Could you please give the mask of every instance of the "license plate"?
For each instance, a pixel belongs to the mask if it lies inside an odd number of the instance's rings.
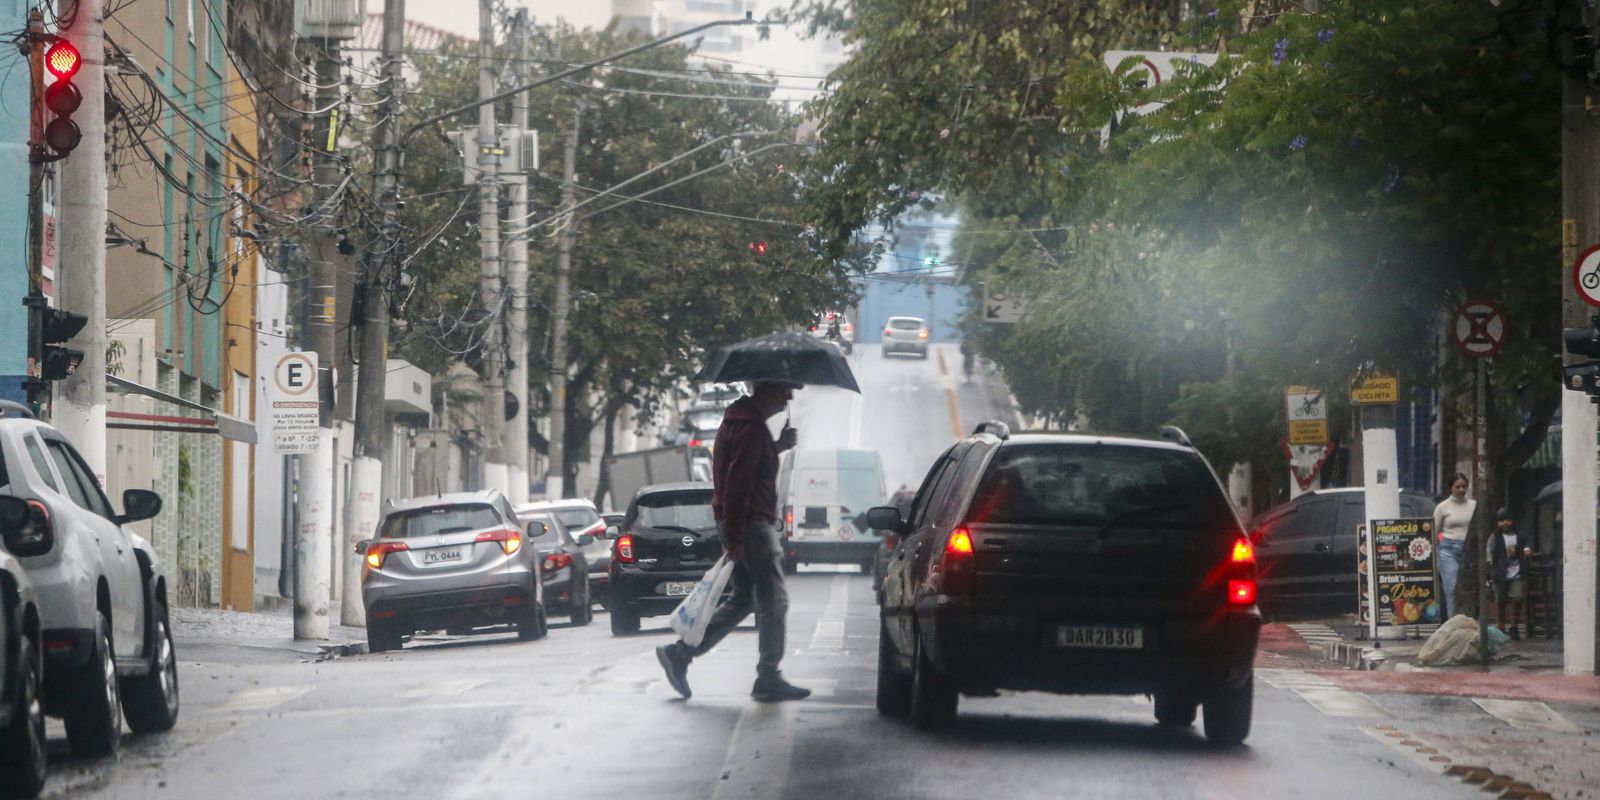
[[[1143,627],[1133,626],[1060,626],[1057,630],[1056,645],[1064,648],[1136,650],[1143,647]]]
[[[665,596],[686,596],[692,593],[696,585],[696,582],[667,582],[663,584]]]
[[[430,565],[464,561],[466,548],[456,547],[454,548],[433,548],[422,551],[424,565]]]

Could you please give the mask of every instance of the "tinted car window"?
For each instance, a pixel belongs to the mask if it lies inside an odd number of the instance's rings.
[[[553,512],[556,517],[568,528],[582,530],[601,520],[596,512],[580,508],[574,509],[560,509]]]
[[[1337,506],[1333,501],[1325,499],[1317,499],[1300,504],[1291,512],[1266,525],[1266,535],[1274,541],[1288,541],[1324,538],[1329,534],[1331,528],[1337,524]]]
[[[438,535],[496,527],[502,524],[501,518],[491,505],[484,504],[466,504],[424,508],[396,512],[385,518],[380,535],[384,538],[408,538]]]
[[[96,510],[90,499],[90,494],[74,471],[71,457],[67,455],[61,446],[54,441],[48,444],[49,453],[66,485],[67,493],[74,503],[87,510]]]
[[[891,319],[889,323],[890,327],[900,330],[917,330],[923,327],[922,320],[915,319],[897,318],[899,319]]]
[[[957,460],[970,448],[971,444],[958,444],[941,456],[918,491],[907,519],[911,531],[924,525],[929,515],[929,510],[938,500],[950,474],[954,471]]]
[[[715,528],[716,524],[711,503],[712,497],[711,492],[668,492],[643,495],[636,500],[629,526],[656,527],[671,526],[702,530]]]
[[[24,439],[25,444],[29,457],[42,480],[54,491],[61,491],[47,462],[45,455],[36,438],[30,435]]]
[[[966,453],[952,475],[948,489],[934,513],[933,522],[940,527],[954,524],[954,518],[966,496],[967,492],[982,466],[991,448],[981,444],[975,444]]]
[[[994,456],[972,503],[968,518],[974,522],[1050,525],[1101,525],[1125,518],[1132,512],[1152,508],[1129,522],[1144,527],[1196,527],[1221,530],[1234,524],[1225,500],[1205,464],[1193,453],[1145,447],[1115,447],[1092,444],[1050,444],[1006,447]]]

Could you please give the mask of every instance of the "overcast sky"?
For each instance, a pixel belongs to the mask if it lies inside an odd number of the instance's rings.
[[[803,39],[781,28],[773,28],[770,40],[748,50],[729,66],[736,70],[764,73],[769,71],[788,75],[821,76],[825,67],[821,44]],[[407,16],[411,19],[468,37],[476,38],[478,30],[477,4],[468,0],[406,0]],[[607,0],[506,0],[508,7],[528,7],[538,22],[564,19],[578,27],[601,27],[609,23],[611,3]],[[804,90],[816,87],[815,80],[780,79],[787,90],[781,93],[783,97],[807,99],[813,94]],[[757,13],[758,18],[770,7],[788,4],[781,2],[762,2]],[[368,12],[381,11],[382,0],[368,0]]]

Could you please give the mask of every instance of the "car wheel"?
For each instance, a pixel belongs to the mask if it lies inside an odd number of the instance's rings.
[[[782,564],[782,570],[785,575],[795,575],[798,571],[798,563],[795,559],[785,558]]]
[[[69,744],[74,753],[86,756],[104,756],[115,752],[120,742],[122,727],[119,684],[115,671],[109,621],[102,612],[97,615],[94,643],[87,664],[76,670],[70,692],[74,696],[64,719]]]
[[[152,615],[154,630],[150,669],[147,675],[131,677],[124,680],[121,687],[123,709],[130,730],[135,733],[152,733],[170,730],[175,724],[179,715],[180,697],[176,658],[168,614],[164,606],[157,604]]]
[[[613,635],[623,636],[637,634],[640,630],[640,618],[636,611],[619,605],[610,612],[610,624]]]
[[[877,674],[876,707],[880,714],[891,717],[904,717],[910,712],[912,700],[912,679],[896,671],[892,651],[893,646],[887,631],[886,625],[880,618],[880,633]]]
[[[1239,687],[1218,689],[1203,705],[1205,735],[1210,742],[1219,745],[1239,745],[1248,737],[1251,725],[1253,702],[1253,675]]]
[[[23,665],[16,702],[16,709],[8,728],[0,732],[0,797],[35,797],[42,791],[47,771],[45,716],[40,695],[42,679],[40,662],[31,640],[22,639],[18,653],[18,663]]]
[[[403,635],[395,623],[380,623],[369,619],[367,629],[368,649],[371,654],[403,649]]]
[[[1154,706],[1155,716],[1159,725],[1170,727],[1187,727],[1192,725],[1196,717],[1197,705],[1187,694],[1176,690],[1157,691],[1154,696]]]
[[[937,730],[948,726],[957,715],[959,696],[957,691],[931,662],[922,646],[919,638],[916,644],[916,652],[911,680],[910,716],[913,722],[918,728],[925,730]]]
[[[589,625],[593,619],[592,599],[590,595],[590,590],[586,588],[581,599],[576,605],[571,617],[572,624],[577,627],[583,627]]]
[[[531,641],[541,639],[548,633],[548,623],[546,613],[543,603],[535,602],[529,606],[522,620],[517,623],[517,634],[519,639],[523,641]]]

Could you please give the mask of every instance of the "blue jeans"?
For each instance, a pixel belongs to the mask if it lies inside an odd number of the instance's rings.
[[[1442,596],[1443,620],[1449,620],[1453,615],[1453,593],[1459,576],[1465,545],[1464,540],[1441,539],[1438,543],[1437,554]]]

